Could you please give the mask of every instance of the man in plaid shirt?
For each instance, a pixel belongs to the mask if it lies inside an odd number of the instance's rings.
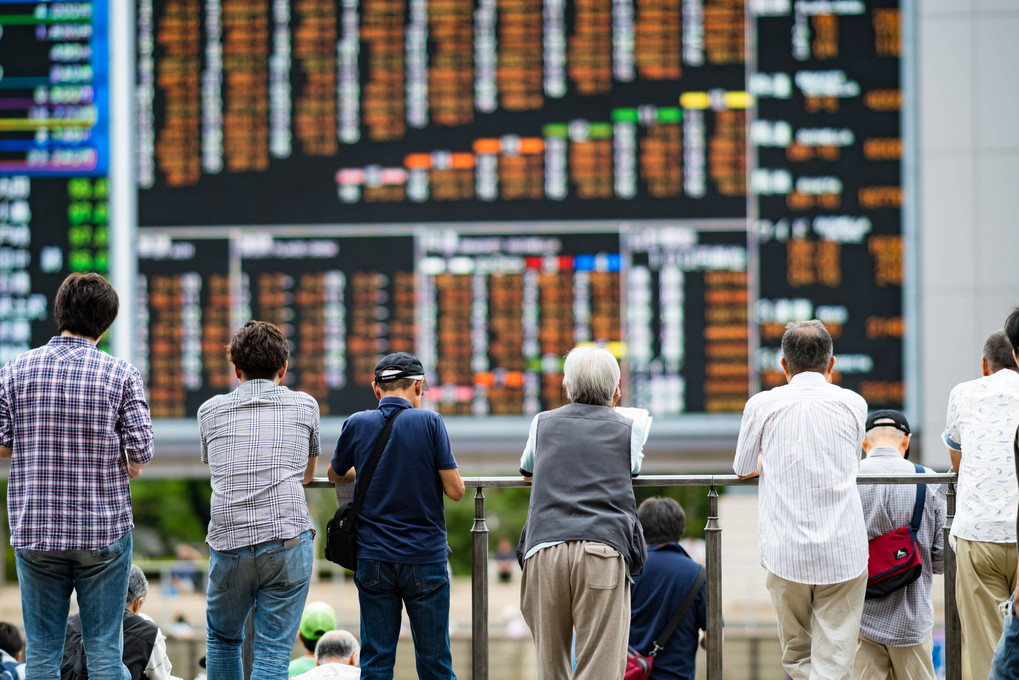
[[[95,347],[117,315],[119,303],[115,289],[98,274],[72,274],[61,284],[53,307],[59,335],[43,346],[12,358],[0,371],[0,457],[11,458],[7,501],[12,545],[15,549],[26,638],[26,676],[35,680],[59,679],[71,591],[76,590],[90,677],[94,680],[121,680],[125,671],[122,661],[122,611],[127,592],[131,564],[133,520],[129,479],[138,477],[153,455],[152,426],[141,377],[136,367]]]
[[[934,680],[932,631],[933,627],[933,607],[931,597],[932,574],[944,572],[943,530],[946,514],[945,501],[939,486],[927,485],[917,544],[922,563],[921,576],[914,582],[885,596],[865,600],[853,676],[855,680],[867,679],[906,678],[910,680]],[[909,452],[910,428],[905,416],[897,410],[878,410],[868,415],[863,449],[868,453],[859,468],[860,474],[914,474],[915,467],[905,459]],[[910,523],[916,500],[916,487],[908,485],[864,485],[859,486],[869,540]]]

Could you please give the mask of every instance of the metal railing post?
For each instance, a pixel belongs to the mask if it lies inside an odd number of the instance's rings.
[[[961,628],[956,599],[956,555],[949,542],[955,511],[956,497],[954,483],[948,483],[946,498],[946,519],[944,529],[944,578],[945,600],[944,610],[945,622],[945,646],[946,680],[962,680],[962,651]]]
[[[488,529],[485,518],[484,497],[483,489],[480,484],[475,491],[475,519],[471,530],[472,540],[472,674],[473,680],[489,680],[489,645],[488,616],[489,612],[488,591]]]
[[[712,483],[708,495],[709,507],[705,529],[707,585],[707,674],[708,680],[722,680],[723,657],[722,652],[722,623],[721,542],[721,529],[718,516],[718,494],[716,488]]]

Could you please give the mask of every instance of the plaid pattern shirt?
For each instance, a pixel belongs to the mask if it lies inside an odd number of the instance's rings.
[[[884,597],[865,601],[861,624],[860,635],[876,643],[897,647],[918,645],[930,635],[933,627],[933,607],[931,597],[932,573],[944,573],[943,529],[946,516],[945,502],[940,485],[928,484],[924,508],[917,539],[918,551],[923,564],[921,576],[911,584]],[[908,485],[883,485],[861,484],[859,489],[867,526],[868,540],[909,524],[912,518],[916,497],[916,487]],[[860,466],[860,474],[915,474],[913,464],[903,459],[895,449],[880,447],[873,449]]]
[[[256,379],[244,382],[235,391],[209,399],[199,408],[198,419],[201,433],[202,461],[210,466],[212,490],[211,513],[207,542],[215,550],[224,551],[297,536],[311,528],[302,480],[310,458],[320,455],[319,405],[311,395],[275,385],[271,380]]]
[[[96,550],[115,542],[134,527],[127,462],[147,463],[153,456],[152,425],[141,376],[135,367],[96,348],[87,338],[59,336],[43,346],[14,357],[0,371],[0,446],[12,448],[7,504],[11,528],[11,545],[16,548],[50,551],[65,550]]]

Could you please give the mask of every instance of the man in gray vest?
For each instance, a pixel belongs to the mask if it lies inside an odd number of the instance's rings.
[[[537,680],[568,678],[595,680],[623,676],[628,638],[630,599],[628,575],[639,573],[647,556],[646,547],[636,511],[631,478],[640,472],[644,434],[641,424],[612,410],[620,397],[620,369],[614,356],[606,349],[580,345],[566,356],[563,383],[571,403],[555,410],[540,413],[533,419],[520,467],[525,480],[533,484],[527,520],[517,549],[523,568],[521,587],[521,609],[536,644]],[[571,646],[574,628],[576,632],[576,671],[571,673]]]

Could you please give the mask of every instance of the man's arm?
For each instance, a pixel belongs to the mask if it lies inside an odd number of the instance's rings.
[[[125,456],[129,478],[134,479],[140,476],[144,467],[152,460],[154,450],[152,425],[149,407],[145,399],[144,388],[140,375],[135,368],[124,389],[124,401],[119,412],[121,446]]]
[[[12,458],[13,450],[9,447],[0,447],[0,458],[4,458],[8,459]]]
[[[133,461],[129,458],[126,458],[128,474],[130,479],[135,479],[141,476],[143,468],[149,463],[145,462],[140,463]]]
[[[962,453],[958,450],[950,448],[949,451],[952,467],[955,472],[958,473],[960,468],[961,459]]]
[[[759,476],[761,468],[761,451],[762,429],[756,416],[756,411],[753,407],[753,402],[748,402],[742,416],[733,466],[733,470],[741,480]]]
[[[457,467],[438,471],[439,473],[445,495],[455,501],[461,500],[465,494],[465,486]]]
[[[335,472],[331,465],[327,468],[327,477],[330,482],[334,484],[341,483],[347,483],[355,481],[356,477],[356,471],[354,467],[351,467],[345,474],[340,475]]]
[[[165,637],[161,630],[157,629],[156,639],[155,639],[148,663],[143,674],[149,680],[170,680],[172,677],[172,665],[166,651]]]
[[[318,456],[313,457],[309,457],[302,484],[306,485],[312,481],[317,468]]]

